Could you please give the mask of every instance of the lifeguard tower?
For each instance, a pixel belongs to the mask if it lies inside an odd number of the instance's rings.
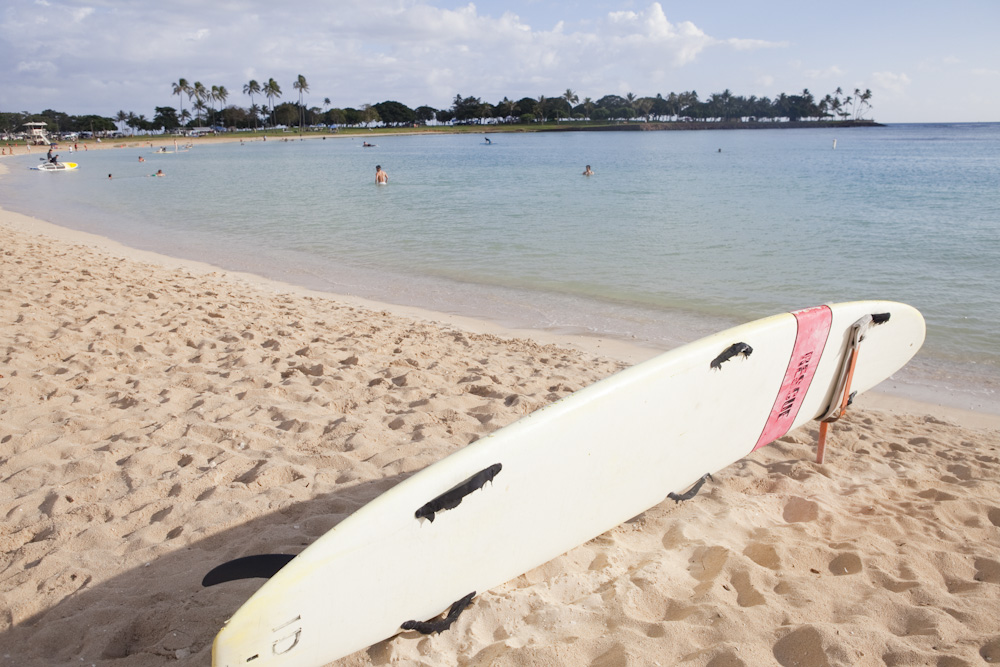
[[[27,130],[27,134],[26,138],[29,143],[33,145],[46,145],[51,143],[46,131],[47,124],[44,122],[28,122],[23,124]]]

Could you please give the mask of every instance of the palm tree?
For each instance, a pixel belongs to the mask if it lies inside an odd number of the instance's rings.
[[[134,136],[136,128],[138,124],[138,118],[134,112],[128,112],[125,124],[131,128],[133,136]]]
[[[189,85],[185,92],[190,102],[196,99],[196,85],[200,86],[200,83],[196,82],[195,84]]]
[[[651,112],[653,107],[654,101],[652,98],[645,97],[635,101],[633,105],[639,115],[645,117],[645,122],[649,122]]]
[[[215,109],[214,105],[218,98],[218,86],[213,85],[207,95],[207,98],[210,104],[211,116],[209,124],[214,127],[215,123]]]
[[[515,112],[516,108],[516,102],[509,99],[505,96],[502,101],[498,104],[498,108],[500,108],[505,118],[509,118],[513,116]]]
[[[129,114],[123,110],[119,110],[119,111],[115,117],[115,121],[122,124],[120,131],[124,134],[124,127],[129,118]]]
[[[546,119],[545,114],[545,108],[547,101],[546,97],[544,95],[540,95],[535,105],[536,114],[542,123],[544,123]]]
[[[575,92],[568,88],[562,96],[570,106],[571,108],[576,105],[579,101],[579,97]]]
[[[296,80],[293,84],[293,88],[299,91],[299,104],[300,126],[300,133],[301,135],[304,115],[303,98],[303,94],[309,91],[308,83],[303,75],[299,74]]]
[[[252,112],[255,106],[253,96],[262,92],[260,84],[255,80],[251,80],[243,86],[243,93],[249,95],[251,100],[251,111],[254,118],[254,129],[257,130],[257,124],[258,114]]]
[[[229,93],[225,86],[221,85],[217,87],[213,86],[213,90],[216,98],[220,103],[220,113],[225,106]]]
[[[774,99],[774,104],[778,117],[781,118],[789,117],[789,113],[790,101],[786,93],[782,92]]]
[[[590,118],[594,108],[594,104],[593,100],[589,97],[585,97],[583,103],[585,113],[588,119]]]
[[[274,110],[273,101],[274,97],[281,98],[281,90],[279,84],[272,78],[270,78],[263,91],[269,102],[271,115],[271,124],[274,125]]]
[[[667,112],[669,116],[675,120],[679,114],[681,99],[675,92],[671,92],[666,99],[667,103]]]
[[[678,96],[679,100],[679,111],[687,111],[686,116],[691,116],[690,110],[699,103],[699,97],[696,91],[692,90],[693,91],[685,91]]]
[[[872,106],[869,101],[873,95],[871,89],[866,89],[863,93],[860,89],[856,88],[854,92],[856,106],[855,111],[854,119],[858,120],[862,119],[866,110]]]
[[[206,106],[204,101],[199,98],[194,101],[193,107],[196,113],[196,118],[200,126],[201,125],[203,116],[206,110]]]
[[[727,88],[720,94],[719,99],[721,105],[723,120],[730,120],[733,116],[732,110],[733,96],[730,90]]]
[[[191,87],[185,78],[180,78],[176,83],[172,84],[172,94],[177,95],[180,103],[180,112],[182,116],[184,111],[183,106],[183,95],[189,93]]]
[[[204,100],[209,97],[209,90],[200,82],[196,81],[193,85],[191,94],[196,101],[194,106],[197,112],[197,117],[201,123],[201,114],[205,108]]]
[[[833,109],[835,104],[833,96],[828,94],[823,97],[818,104],[819,111],[822,118],[832,116],[831,110]]]

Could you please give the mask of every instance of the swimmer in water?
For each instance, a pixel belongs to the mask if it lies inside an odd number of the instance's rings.
[[[381,166],[377,164],[376,169],[376,175],[375,180],[376,184],[388,184],[388,177],[386,172],[382,170]]]
[[[585,170],[581,175],[588,176],[594,175],[595,172],[593,172],[590,165],[586,165]]]

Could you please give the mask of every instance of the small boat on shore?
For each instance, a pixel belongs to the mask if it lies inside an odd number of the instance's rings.
[[[58,162],[56,163],[46,162],[30,168],[31,170],[50,171],[55,171],[74,170],[78,168],[78,164],[74,162]]]

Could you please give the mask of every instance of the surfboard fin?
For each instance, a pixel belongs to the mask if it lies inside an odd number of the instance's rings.
[[[748,344],[741,341],[730,346],[710,363],[711,368],[717,370],[721,370],[722,364],[734,357],[741,354],[744,358],[749,358],[754,349]]]
[[[502,464],[496,463],[478,472],[450,490],[436,497],[416,510],[415,515],[417,519],[426,518],[433,523],[436,513],[444,510],[453,509],[459,505],[464,498],[492,481],[502,468]]]
[[[418,621],[412,620],[404,622],[400,627],[405,630],[414,630],[423,634],[441,633],[446,630],[456,621],[459,616],[471,603],[477,592],[473,591],[453,604],[445,617],[440,620],[434,621]]]
[[[697,494],[708,479],[713,479],[710,473],[706,473],[688,491],[682,494],[677,494],[672,492],[668,493],[667,497],[673,500],[677,503],[691,499]]]
[[[230,581],[252,578],[269,578],[275,574],[294,558],[294,555],[278,554],[262,554],[238,558],[219,565],[206,574],[202,581],[202,586],[207,587]]]

